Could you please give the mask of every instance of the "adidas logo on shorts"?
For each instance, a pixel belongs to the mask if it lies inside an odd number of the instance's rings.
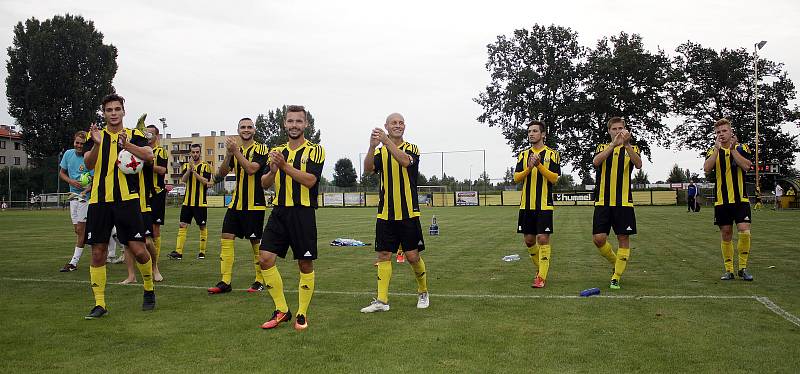
[[[309,252],[311,251],[306,251],[304,255],[304,257],[310,257],[313,255]]]
[[[548,227],[543,231],[547,232],[551,232],[551,229]]]
[[[631,231],[632,230],[631,226],[628,226],[626,229],[626,230]]]
[[[418,243],[419,247],[420,246],[424,245],[424,243],[421,239]]]
[[[133,237],[136,238],[142,238],[142,235],[139,233],[138,233]]]
[[[248,237],[253,238],[255,238],[256,237],[254,233],[253,233]]]
[[[91,239],[92,238],[92,234],[90,231],[87,236],[87,239]]]

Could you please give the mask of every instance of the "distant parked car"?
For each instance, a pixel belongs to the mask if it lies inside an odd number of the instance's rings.
[[[180,196],[184,196],[186,192],[186,190],[185,186],[175,186],[168,192],[168,196],[174,196],[172,197]]]

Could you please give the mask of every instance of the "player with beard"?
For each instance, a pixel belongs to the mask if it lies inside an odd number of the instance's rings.
[[[299,331],[308,328],[307,312],[314,291],[315,277],[313,260],[317,259],[317,233],[315,213],[318,203],[318,188],[325,158],[323,146],[307,141],[304,135],[308,120],[305,107],[292,105],[286,107],[284,126],[289,138],[288,142],[273,149],[269,155],[269,172],[261,178],[262,187],[267,188],[274,185],[275,197],[272,202],[273,208],[263,232],[260,249],[260,266],[267,289],[274,303],[275,309],[270,319],[260,326],[264,329],[271,329],[291,320],[291,315],[284,295],[282,278],[276,266],[277,257],[285,258],[290,246],[300,271],[298,294],[299,303],[294,328]]]
[[[238,124],[239,144],[234,137],[228,137],[225,142],[226,152],[225,158],[218,168],[217,176],[223,178],[232,170],[236,176],[236,185],[227,211],[224,218],[221,239],[221,253],[220,258],[221,280],[213,287],[208,288],[208,294],[215,294],[226,293],[232,290],[231,283],[234,258],[234,238],[248,239],[251,244],[255,274],[255,280],[247,292],[258,292],[264,290],[264,281],[259,264],[259,246],[266,207],[264,192],[260,180],[268,158],[268,147],[254,141],[255,129],[254,122],[249,118],[242,118]]]
[[[201,144],[192,144],[190,148],[191,161],[183,164],[181,171],[182,176],[181,180],[186,186],[186,191],[180,213],[180,218],[175,250],[167,255],[172,259],[179,260],[183,258],[184,247],[187,235],[188,228],[193,218],[200,229],[200,238],[198,259],[205,259],[208,234],[207,227],[207,189],[213,185],[211,166],[201,159],[202,149]]]

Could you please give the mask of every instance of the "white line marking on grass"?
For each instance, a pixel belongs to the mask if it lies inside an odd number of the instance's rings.
[[[800,327],[800,318],[797,317],[783,309],[766,297],[756,297],[756,299],[771,311],[797,326]]]
[[[744,295],[596,295],[589,298],[621,299],[634,300],[652,299],[659,300],[716,299],[722,300],[739,299],[752,299],[759,302],[771,311],[800,328],[800,318],[786,311],[766,297],[754,295],[750,296]],[[578,295],[509,295],[487,294],[432,294],[432,296],[440,298],[494,299],[578,299],[585,298]],[[9,281],[34,282],[88,284],[90,281],[55,279],[13,278],[3,277],[0,280]],[[321,294],[359,296],[374,296],[374,292],[342,291],[335,291],[315,290],[314,293]],[[163,284],[158,283],[156,288],[164,288],[206,290],[207,287],[198,286]],[[389,293],[394,296],[417,296],[417,293]],[[108,285],[130,286],[141,287],[141,283],[121,285],[114,283]],[[296,293],[296,290],[286,290],[287,293]],[[238,291],[243,291],[246,289],[234,289]]]

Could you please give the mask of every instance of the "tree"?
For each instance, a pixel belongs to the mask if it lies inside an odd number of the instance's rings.
[[[87,129],[96,120],[102,97],[115,91],[112,82],[117,70],[117,48],[103,43],[103,34],[96,30],[92,21],[87,21],[83,17],[66,14],[41,22],[34,17],[15,25],[12,46],[7,49],[9,57],[7,64],[6,93],[9,104],[9,113],[21,127],[24,147],[35,163],[40,164],[42,160],[72,146],[74,132]]]
[[[581,81],[578,72],[578,62],[585,56],[585,49],[578,44],[578,34],[569,28],[552,25],[546,27],[535,24],[530,30],[524,29],[515,30],[512,37],[498,36],[496,42],[487,46],[489,58],[485,68],[491,72],[491,83],[473,100],[482,106],[484,111],[477,119],[490,127],[500,127],[514,154],[528,147],[527,136],[527,126],[531,120],[543,120],[549,128],[545,143],[551,146],[562,145],[562,130],[577,126],[576,106],[580,99],[579,89]]]
[[[419,186],[426,185],[428,184],[428,180],[426,176],[424,174],[420,173],[418,173],[417,180],[417,185]]]
[[[573,190],[575,186],[574,177],[569,174],[562,174],[558,179],[554,187],[554,191],[566,191]]]
[[[637,145],[643,155],[651,156],[651,144],[668,145],[668,127],[661,121],[672,110],[667,88],[673,85],[677,80],[669,60],[662,50],[652,53],[644,49],[642,38],[636,34],[628,34],[623,32],[618,35],[601,39],[593,50],[588,53],[586,63],[582,65],[581,72],[586,95],[583,110],[588,116],[586,123],[590,126],[581,126],[573,129],[568,143],[563,147],[562,158],[571,161],[583,176],[590,174],[593,169],[592,165],[593,151],[597,144],[608,142],[607,122],[610,117],[618,116],[624,118],[627,126],[634,136],[633,143]]]
[[[754,147],[755,137],[754,92],[753,83],[755,79],[752,57],[745,48],[714,50],[688,41],[677,48],[678,56],[673,60],[681,74],[682,84],[674,86],[671,91],[675,102],[675,112],[685,118],[676,128],[675,135],[679,149],[695,150],[704,158],[706,152],[715,143],[714,124],[719,118],[728,118],[732,123],[732,127],[740,142]],[[760,58],[758,64],[759,77],[771,76],[770,83],[759,81],[759,159],[779,163],[785,167],[794,164],[795,155],[800,149],[797,135],[793,135],[782,129],[783,124],[793,123],[800,127],[800,109],[792,103],[796,97],[795,87],[782,64]]]
[[[504,174],[503,183],[504,186],[510,186],[515,184],[514,181],[514,174],[515,168],[513,167],[509,167]]]
[[[378,187],[379,181],[377,173],[363,173],[359,182],[360,187],[367,189],[374,189]]]
[[[335,164],[334,169],[333,180],[333,184],[338,187],[354,187],[356,184],[357,176],[351,160],[347,158],[340,158]]]
[[[643,172],[643,170],[639,169],[635,175],[634,174],[633,184],[638,185],[646,185],[650,183],[649,180],[648,174]]]
[[[255,140],[261,143],[265,144],[271,148],[288,142],[288,135],[284,127],[284,122],[286,110],[286,104],[280,108],[274,110],[270,110],[266,114],[259,114],[255,121],[256,132],[255,136]],[[321,135],[320,131],[315,129],[314,123],[314,118],[310,111],[307,111],[307,127],[304,132],[305,138],[311,142],[319,144],[321,141]]]
[[[671,170],[668,178],[666,183],[679,183],[688,182],[690,175],[688,175],[675,163]]]

